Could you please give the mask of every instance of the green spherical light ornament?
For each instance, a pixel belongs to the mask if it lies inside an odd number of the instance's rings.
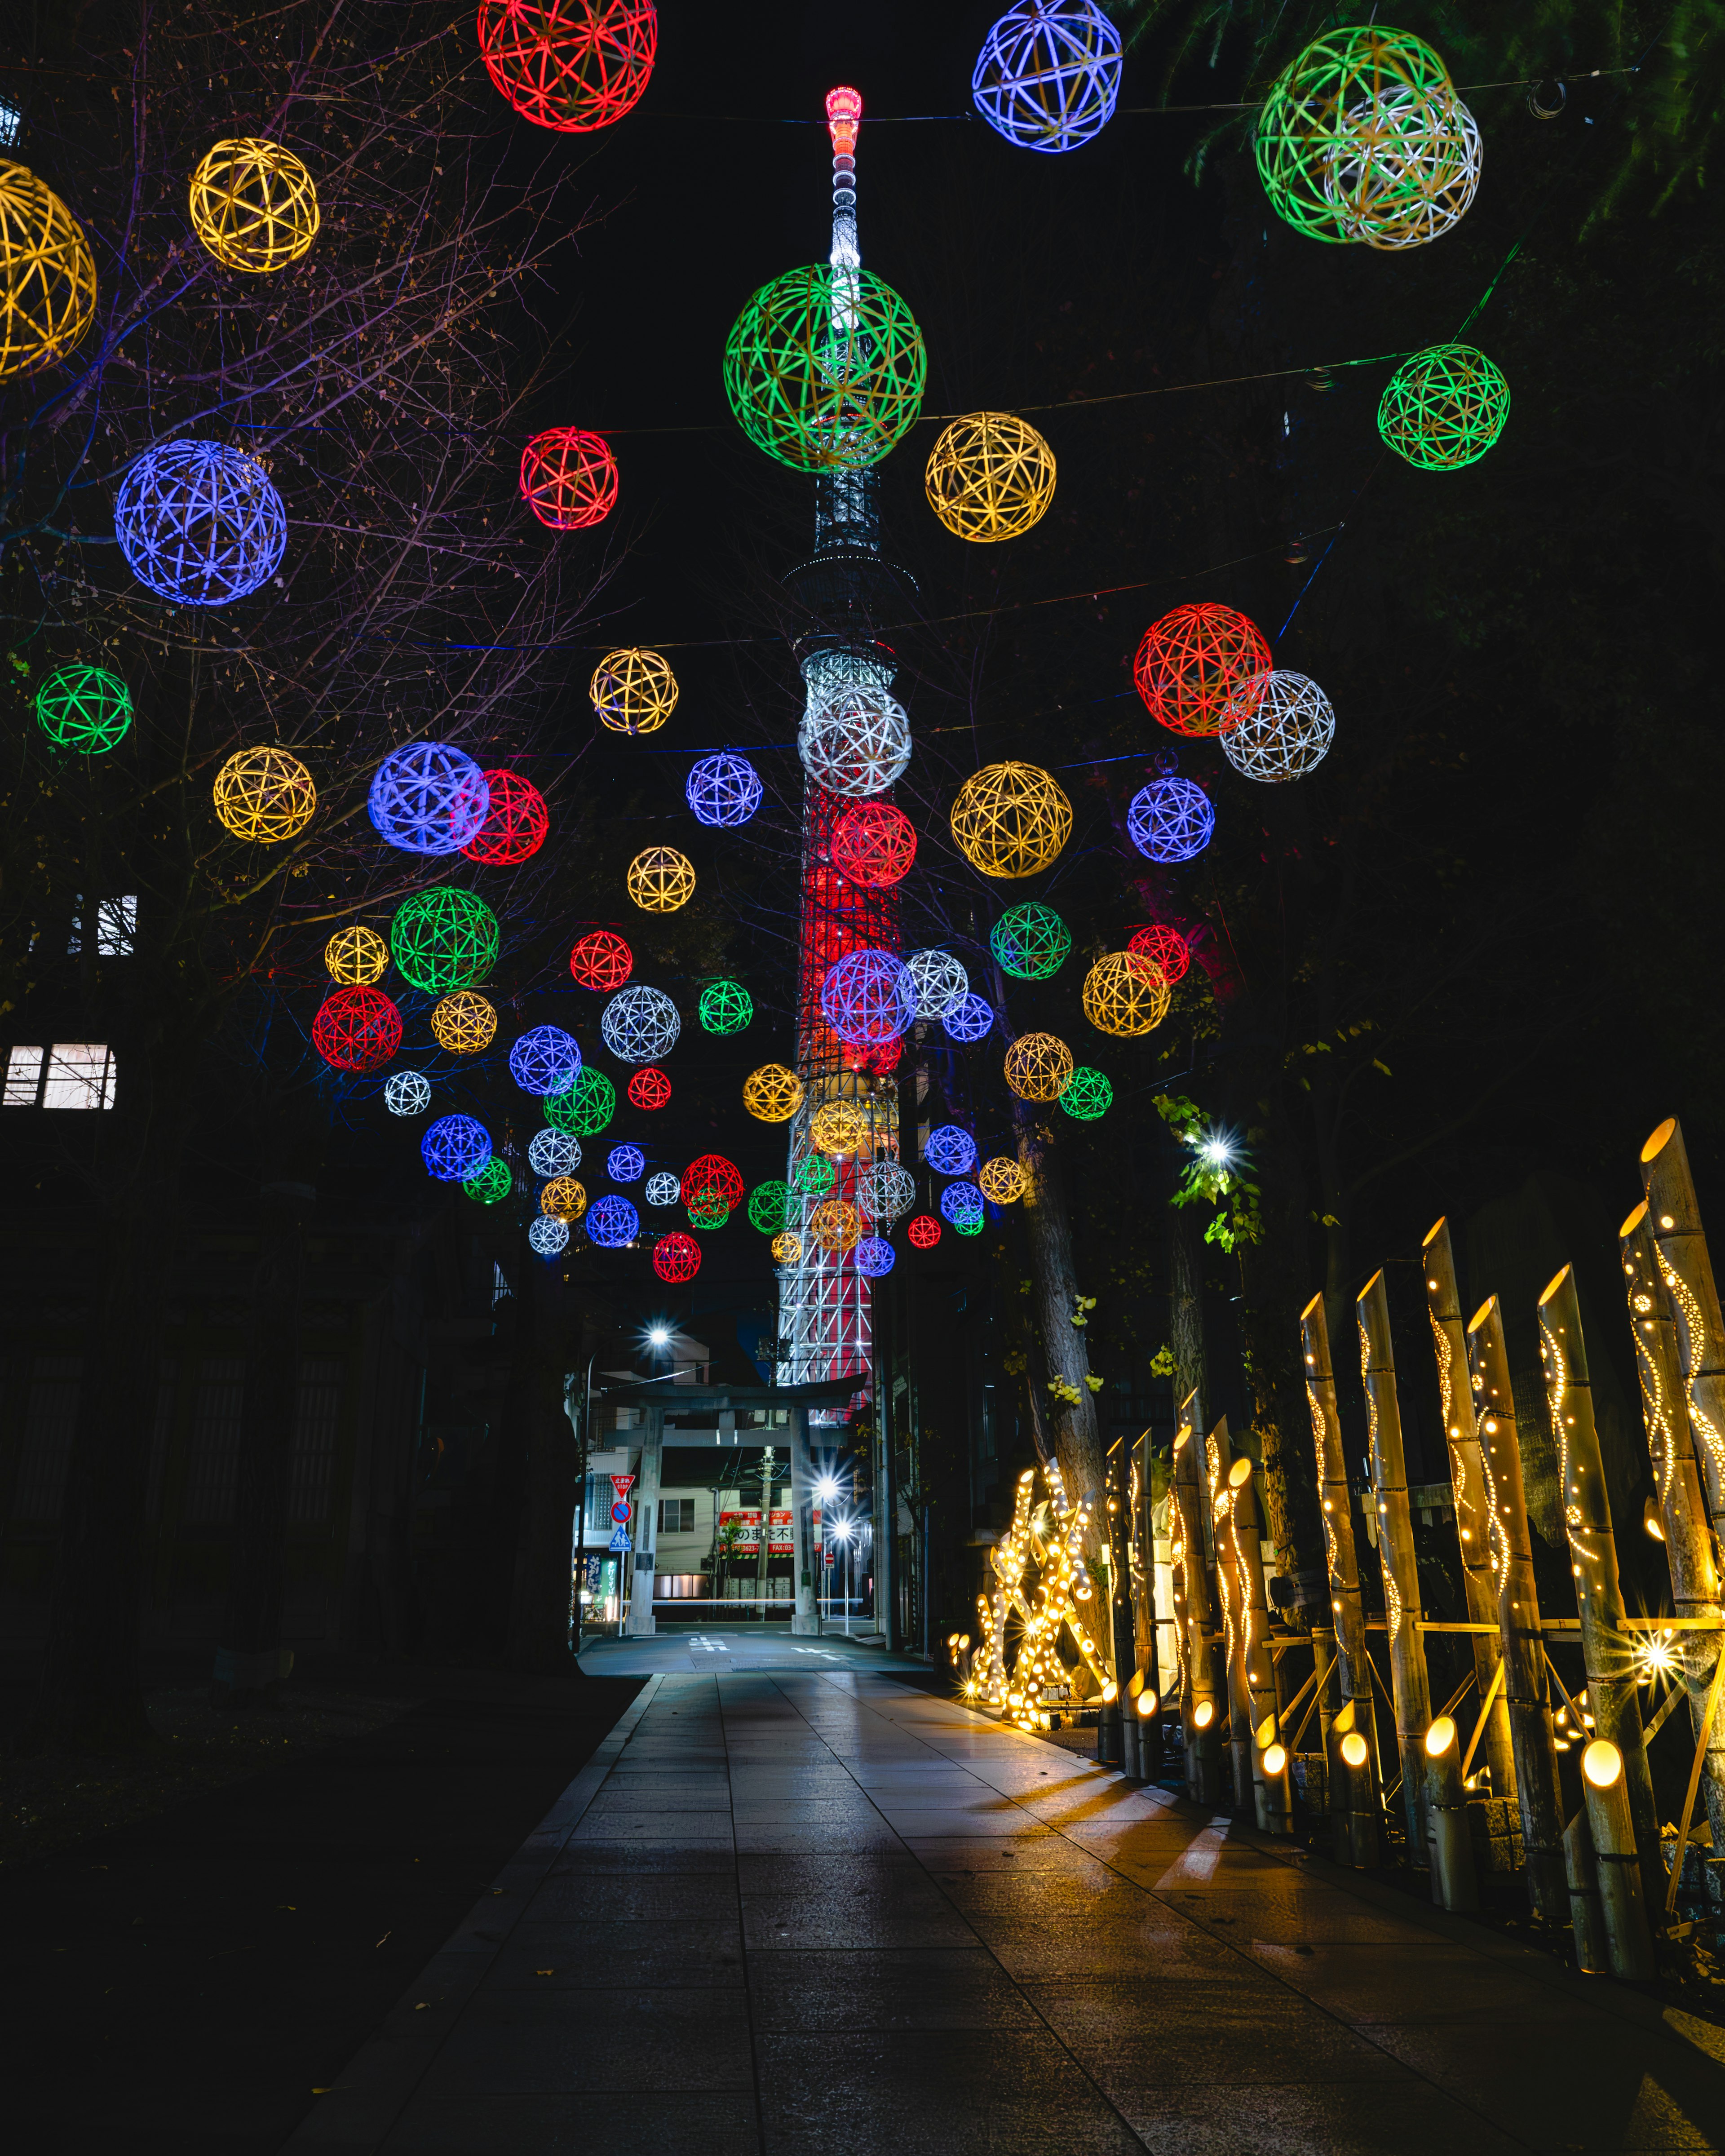
[[[500,943],[499,924],[489,906],[474,894],[452,886],[436,886],[405,900],[392,920],[389,940],[396,966],[405,979],[426,993],[441,996],[470,986],[483,978],[497,959]]]
[[[836,1174],[834,1162],[823,1155],[810,1152],[796,1164],[790,1178],[790,1188],[798,1194],[818,1197],[824,1196],[832,1188]]]
[[[783,1181],[773,1180],[761,1184],[750,1194],[747,1203],[747,1214],[752,1224],[762,1233],[773,1235],[781,1233],[786,1224],[787,1209],[790,1194],[788,1186]]]
[[[952,1223],[957,1233],[963,1235],[973,1236],[981,1233],[984,1223],[984,1216],[979,1213],[973,1216],[963,1218]]]
[[[583,1065],[571,1088],[561,1094],[545,1098],[543,1107],[547,1121],[553,1128],[567,1135],[581,1137],[594,1135],[606,1129],[616,1110],[615,1088],[603,1073]]]
[[[1505,377],[1491,361],[1475,348],[1458,343],[1428,348],[1403,363],[1385,388],[1378,414],[1378,429],[1385,444],[1423,470],[1454,470],[1475,462],[1495,444],[1507,423],[1511,394]]]
[[[40,685],[34,701],[36,716],[49,740],[57,747],[96,754],[114,747],[124,737],[131,724],[134,706],[126,683],[116,675],[96,666],[76,663],[57,670]]]
[[[1028,902],[1010,908],[996,921],[990,933],[991,949],[1004,971],[1019,978],[1033,979],[1048,978],[1058,970],[1071,950],[1071,935],[1060,916],[1051,909],[1037,902]]]
[[[709,1188],[697,1191],[687,1200],[686,1211],[691,1226],[701,1230],[712,1230],[724,1226],[730,1217],[731,1209],[721,1193]]]
[[[751,997],[742,985],[728,979],[709,983],[700,996],[697,1009],[701,1025],[708,1032],[720,1035],[731,1035],[745,1029],[751,1024],[754,1010]]]
[[[494,1153],[477,1176],[463,1182],[462,1189],[469,1198],[485,1204],[494,1204],[508,1195],[512,1187],[511,1171],[505,1161]]]
[[[917,418],[927,376],[927,357],[920,331],[904,300],[885,282],[861,268],[816,264],[788,272],[755,293],[729,332],[724,361],[726,389],[733,413],[752,442],[768,454],[798,470],[815,472],[871,466],[891,450]]]
[[[1059,1097],[1059,1105],[1070,1117],[1088,1122],[1101,1117],[1112,1104],[1113,1094],[1111,1084],[1102,1072],[1089,1066],[1076,1066],[1066,1087]]]

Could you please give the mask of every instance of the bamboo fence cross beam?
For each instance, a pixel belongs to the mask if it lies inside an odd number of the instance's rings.
[[[1475,1753],[1485,1732],[1495,1702],[1503,1683],[1504,1666],[1501,1658],[1491,1677],[1481,1705],[1479,1717],[1462,1762],[1461,1773],[1464,1783],[1470,1770]]]

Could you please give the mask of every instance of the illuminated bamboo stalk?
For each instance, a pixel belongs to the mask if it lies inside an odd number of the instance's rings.
[[[1625,1981],[1648,1981],[1656,1974],[1649,1907],[1644,1892],[1635,1830],[1624,1778],[1622,1755],[1610,1740],[1595,1737],[1583,1753],[1582,1777],[1588,1820],[1593,1841],[1601,1908],[1611,1974]]]
[[[1492,1296],[1468,1322],[1466,1346],[1490,1508],[1493,1562],[1497,1582],[1497,1614],[1504,1661],[1504,1688],[1514,1749],[1528,1890],[1534,1908],[1553,1923],[1568,1922],[1570,1911],[1563,1849],[1563,1809],[1538,1604],[1532,1567],[1517,1419],[1498,1304]]]
[[[1153,1481],[1150,1433],[1147,1430],[1134,1444],[1132,1453],[1131,1497],[1132,1540],[1131,1548],[1136,1666],[1127,1688],[1127,1712],[1137,1722],[1140,1777],[1149,1781],[1159,1779],[1163,1769],[1153,1504]]]
[[[1240,1564],[1246,1615],[1242,1659],[1250,1736],[1250,1768],[1256,1824],[1261,1831],[1284,1835],[1292,1832],[1291,1786],[1286,1746],[1281,1743],[1276,1661],[1272,1653],[1269,1614],[1264,1589],[1261,1522],[1253,1462],[1245,1455],[1234,1460],[1229,1476],[1233,1492],[1233,1534]]]
[[[1646,1909],[1657,1908],[1666,1882],[1660,1849],[1659,1824],[1645,1750],[1633,1643],[1627,1630],[1612,1519],[1593,1405],[1585,1346],[1573,1268],[1566,1265],[1548,1286],[1538,1305],[1548,1409],[1558,1458],[1566,1527],[1575,1582],[1589,1711],[1596,1737],[1614,1744],[1621,1758],[1621,1785],[1626,1799],[1642,1876],[1642,1897]]]
[[[1716,1533],[1725,1534],[1725,1325],[1681,1129],[1674,1117],[1656,1128],[1641,1151],[1640,1163],[1661,1277],[1671,1304],[1691,1429],[1698,1452],[1707,1497]]]
[[[1443,1907],[1460,1911],[1477,1909],[1479,1901],[1475,1864],[1469,1826],[1468,1804],[1461,1768],[1459,1731],[1452,1717],[1445,1714],[1429,1725],[1422,1743],[1426,1783],[1426,1815],[1433,1900]]]
[[[1183,1651],[1181,1712],[1186,1736],[1186,1769],[1189,1793],[1194,1801],[1215,1804],[1221,1797],[1219,1751],[1221,1702],[1211,1637],[1214,1626],[1204,1532],[1204,1501],[1194,1425],[1198,1396],[1194,1392],[1183,1405],[1181,1424],[1174,1441],[1170,1525],[1177,1638]]]
[[[1250,1689],[1245,1675],[1245,1649],[1249,1630],[1244,1567],[1235,1531],[1235,1489],[1230,1479],[1234,1460],[1227,1419],[1224,1415],[1205,1440],[1205,1473],[1214,1554],[1216,1594],[1220,1606],[1228,1707],[1228,1743],[1235,1805],[1242,1810],[1251,1799],[1253,1780],[1251,1764],[1253,1721]]]
[[[1428,1861],[1427,1768],[1423,1741],[1432,1718],[1429,1676],[1423,1639],[1417,1627],[1422,1611],[1385,1286],[1380,1270],[1361,1292],[1356,1304],[1363,1382],[1369,1416],[1369,1451],[1385,1592],[1387,1628],[1409,1862],[1421,1867]]]
[[[1447,1219],[1440,1219],[1424,1240],[1423,1250],[1427,1300],[1451,1472],[1451,1485],[1468,1621],[1494,1629],[1471,1635],[1477,1697],[1483,1702],[1490,1697],[1502,1656],[1488,1500],[1473,1392],[1467,1380],[1466,1349]],[[1514,1804],[1517,1797],[1514,1758],[1507,1707],[1500,1688],[1486,1720],[1482,1742],[1492,1797]]]
[[[1585,1802],[1564,1832],[1563,1846],[1567,1881],[1570,1901],[1570,1918],[1579,1968],[1583,1974],[1604,1974],[1609,1964],[1595,1855]]]

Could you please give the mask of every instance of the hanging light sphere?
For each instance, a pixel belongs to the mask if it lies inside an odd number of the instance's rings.
[[[644,850],[630,863],[627,876],[627,890],[631,901],[644,911],[666,915],[680,909],[694,894],[696,872],[686,856],[670,847],[655,847]]]
[[[1214,828],[1215,811],[1204,790],[1191,780],[1173,774],[1153,780],[1133,798],[1127,812],[1127,833],[1132,844],[1142,855],[1161,863],[1171,864],[1194,858],[1209,844]]]
[[[1028,1185],[1028,1178],[1017,1161],[1004,1156],[991,1159],[981,1168],[978,1179],[982,1191],[989,1200],[999,1206],[1015,1202],[1022,1197]]]
[[[803,1153],[793,1167],[789,1178],[791,1189],[799,1195],[821,1197],[831,1189],[836,1179],[836,1168],[830,1159],[813,1152]]]
[[[1104,1074],[1089,1066],[1077,1066],[1058,1100],[1062,1111],[1077,1121],[1097,1120],[1112,1105],[1112,1086]]]
[[[797,748],[808,777],[830,793],[858,799],[880,793],[903,775],[911,758],[912,743],[908,714],[884,688],[854,684],[841,689],[817,707],[808,707],[799,724]]]
[[[946,529],[962,539],[984,544],[1019,536],[1037,523],[1053,501],[1056,463],[1048,443],[1027,423],[1010,414],[979,413],[952,421],[938,437],[925,471],[925,485],[930,505]]]
[[[498,955],[501,937],[497,919],[487,905],[473,893],[449,886],[434,886],[403,901],[391,921],[390,948],[398,971],[414,987],[434,996],[473,985],[490,971]]]
[[[722,1228],[728,1222],[732,1209],[722,1196],[714,1190],[705,1190],[686,1197],[686,1209],[691,1225],[705,1232]]]
[[[951,1040],[963,1045],[973,1045],[986,1037],[994,1024],[992,1007],[980,995],[973,993],[968,993],[942,1017],[942,1024]]]
[[[207,251],[226,267],[250,275],[278,271],[306,254],[320,228],[320,212],[313,176],[301,159],[280,144],[261,138],[239,138],[218,141],[202,158],[190,182],[190,213],[195,233]]]
[[[578,1140],[572,1135],[547,1127],[536,1133],[528,1147],[528,1163],[534,1173],[547,1179],[571,1175],[580,1164],[583,1152]]]
[[[335,981],[345,984],[372,984],[380,979],[389,966],[389,950],[382,937],[368,927],[355,924],[336,932],[326,943],[323,957],[327,972]]]
[[[211,441],[178,439],[145,452],[128,468],[115,501],[115,535],[132,574],[157,596],[181,604],[202,607],[223,605],[251,594],[275,574],[285,549],[288,524],[281,498],[262,465],[242,451]]]
[[[891,1243],[879,1236],[866,1236],[858,1241],[854,1255],[855,1268],[859,1274],[869,1278],[880,1278],[891,1272],[896,1258]]]
[[[532,438],[523,449],[520,472],[521,495],[541,523],[557,531],[570,531],[590,527],[603,521],[617,503],[620,478],[614,454],[603,436],[588,431],[566,426],[547,430]]]
[[[790,1193],[785,1182],[774,1179],[759,1185],[750,1194],[747,1202],[747,1214],[751,1223],[760,1232],[771,1235],[778,1233],[784,1226]]]
[[[644,1171],[644,1156],[640,1148],[632,1144],[624,1143],[612,1148],[608,1157],[606,1174],[615,1183],[628,1184],[640,1179]]]
[[[675,1175],[661,1170],[648,1178],[644,1186],[644,1195],[645,1202],[649,1206],[663,1209],[673,1205],[678,1201],[680,1188],[680,1180]]]
[[[982,768],[963,783],[951,813],[951,828],[958,849],[980,873],[999,879],[1018,879],[1040,872],[1056,859],[1071,830],[1072,814],[1069,799],[1053,777],[1036,766],[1007,761]]]
[[[846,1158],[868,1141],[870,1128],[867,1118],[850,1101],[838,1099],[825,1101],[815,1111],[809,1127],[809,1142],[818,1152],[833,1159]]]
[[[484,1127],[470,1116],[458,1114],[443,1116],[429,1126],[421,1141],[422,1158],[429,1173],[437,1180],[464,1182],[476,1175],[492,1155],[491,1141]]]
[[[734,415],[756,447],[794,469],[809,473],[861,469],[882,459],[916,423],[926,382],[927,358],[920,329],[901,297],[873,273],[855,266],[818,264],[791,270],[755,292],[731,329],[724,356],[725,388]]]
[[[624,989],[609,999],[602,1015],[600,1029],[604,1045],[621,1061],[638,1065],[651,1063],[670,1051],[680,1034],[680,1018],[671,998],[660,989],[639,983]]]
[[[611,1121],[616,1108],[616,1091],[607,1076],[584,1063],[572,1087],[563,1094],[547,1096],[543,1106],[547,1122],[555,1128],[574,1137],[588,1137],[601,1132]]]
[[[667,1106],[673,1091],[668,1075],[660,1069],[650,1065],[634,1072],[627,1084],[627,1096],[632,1106],[644,1111],[655,1111]]]
[[[539,1193],[539,1205],[542,1214],[572,1223],[588,1210],[588,1198],[583,1185],[567,1175],[548,1179]]]
[[[480,766],[462,751],[444,744],[422,742],[396,751],[385,757],[372,777],[368,795],[368,814],[384,841],[404,850],[433,857],[459,853],[471,844],[485,827],[490,811],[490,786]]]
[[[548,833],[548,808],[538,788],[511,770],[500,769],[483,773],[489,795],[489,809],[484,823],[460,850],[471,859],[490,865],[516,865],[532,856],[543,844]]]
[[[598,663],[589,685],[590,700],[602,724],[610,730],[634,737],[660,728],[675,709],[679,692],[676,680],[667,661],[657,653],[644,649],[625,649],[614,651]]]
[[[947,1184],[941,1194],[940,1209],[946,1219],[962,1231],[969,1225],[981,1224],[984,1201],[977,1184],[966,1181],[958,1181]]]
[[[538,1098],[564,1092],[572,1085],[583,1062],[578,1045],[572,1034],[556,1026],[542,1024],[520,1036],[511,1048],[509,1060],[511,1075],[522,1091]]]
[[[259,844],[280,844],[295,836],[309,823],[316,810],[317,795],[311,773],[296,757],[280,747],[259,747],[239,752],[223,763],[214,781],[213,802],[218,819],[234,837]]]
[[[721,979],[706,984],[700,996],[696,1013],[704,1030],[719,1036],[729,1036],[747,1029],[753,1017],[752,1001],[747,990],[737,982]]]
[[[400,1045],[403,1028],[399,1011],[389,997],[369,985],[356,983],[336,988],[321,1005],[313,1025],[312,1041],[320,1056],[334,1069],[364,1073],[378,1069],[392,1060]]]
[[[1004,1070],[1009,1089],[1021,1098],[1039,1101],[1057,1101],[1070,1079],[1074,1066],[1070,1051],[1059,1038],[1045,1033],[1032,1033],[1021,1035],[1009,1048]]]
[[[31,372],[67,357],[92,321],[97,300],[94,260],[80,225],[60,198],[23,166],[0,159],[0,381]]]
[[[701,1268],[701,1255],[699,1246],[691,1237],[678,1231],[661,1236],[655,1245],[652,1258],[653,1267],[659,1278],[668,1284],[680,1285],[693,1281]]]
[[[633,953],[624,938],[610,931],[597,930],[580,938],[572,948],[569,961],[570,972],[578,984],[607,994],[621,987],[629,978],[633,968]]]
[[[657,18],[651,0],[481,0],[477,23],[481,57],[495,86],[521,116],[542,127],[564,132],[588,132],[616,123],[634,107],[647,87],[656,55]]]
[[[1166,1015],[1170,1002],[1169,987],[1159,967],[1146,955],[1128,952],[1105,955],[1091,967],[1085,979],[1081,1000],[1086,1017],[1100,1031],[1119,1037],[1140,1037],[1156,1029]],[[1070,1081],[1070,1070],[1060,1090]]]
[[[890,952],[865,947],[851,952],[829,968],[821,983],[821,1009],[829,1026],[844,1040],[855,1046],[873,1046],[899,1038],[914,1020],[916,988],[906,966]]]
[[[942,1175],[955,1176],[967,1173],[977,1161],[977,1147],[970,1133],[961,1127],[949,1124],[935,1127],[930,1132],[924,1147],[924,1158],[929,1166]]]
[[[567,1248],[571,1235],[568,1223],[555,1216],[540,1215],[529,1227],[527,1239],[530,1247],[536,1255],[547,1259],[556,1256]]]
[[[1404,88],[1353,102],[1343,117],[1343,141],[1325,176],[1325,190],[1346,239],[1382,251],[1402,251],[1429,243],[1451,229],[1472,205],[1481,177],[1483,145],[1471,111],[1456,96],[1433,97]]]
[[[103,752],[116,745],[129,730],[133,715],[133,702],[125,681],[116,675],[96,666],[76,663],[57,670],[39,685],[34,701],[35,715],[46,737],[54,746],[90,753]]]
[[[712,828],[735,828],[748,822],[760,808],[765,790],[754,767],[745,757],[721,751],[701,760],[691,768],[685,791],[691,808],[699,821]]]
[[[1121,82],[1122,51],[1120,32],[1093,0],[1020,0],[995,23],[983,43],[973,76],[972,93],[978,109],[992,126],[1017,146],[1051,154],[1070,151],[1093,139],[1114,113]]]
[[[1386,387],[1378,413],[1378,429],[1387,445],[1423,470],[1452,470],[1473,464],[1497,443],[1507,421],[1511,395],[1506,379],[1493,362],[1477,349],[1457,343],[1428,348],[1402,363]]]
[[[464,988],[442,998],[432,1009],[429,1022],[434,1040],[449,1054],[468,1055],[480,1054],[490,1046],[499,1028],[496,1009],[483,994]]]
[[[1230,700],[1240,683],[1271,666],[1270,648],[1254,623],[1234,608],[1208,603],[1177,607],[1147,629],[1134,659],[1133,681],[1151,716],[1171,732],[1193,737],[1213,736],[1225,727]]]
[[[796,1115],[803,1098],[804,1087],[794,1071],[781,1064],[768,1064],[752,1072],[743,1085],[743,1101],[750,1115],[764,1122],[777,1123],[788,1121]]]
[[[1159,969],[1170,988],[1176,984],[1189,968],[1191,952],[1188,940],[1178,931],[1163,924],[1152,924],[1137,929],[1130,936],[1128,951],[1148,957]]]
[[[856,1201],[865,1219],[876,1226],[888,1226],[908,1213],[916,1199],[916,1183],[912,1174],[897,1161],[880,1158],[857,1175],[855,1185]]]
[[[812,1210],[806,1224],[809,1235],[822,1250],[830,1255],[840,1255],[855,1249],[861,1236],[861,1222],[855,1207],[835,1197],[824,1200]]]
[[[430,1105],[432,1091],[429,1083],[422,1074],[409,1070],[393,1073],[385,1082],[382,1092],[386,1108],[393,1116],[412,1116],[424,1113]]]
[[[801,1259],[803,1247],[801,1236],[792,1231],[782,1231],[773,1238],[771,1245],[772,1255],[780,1265],[793,1265]]]
[[[1244,777],[1266,783],[1283,783],[1307,776],[1322,760],[1332,741],[1336,723],[1334,711],[1323,691],[1306,675],[1276,670],[1241,685],[1233,706],[1241,716],[1222,732],[1222,746],[1229,761]]]
[[[929,1214],[919,1214],[911,1220],[906,1229],[907,1239],[913,1247],[920,1250],[927,1250],[937,1246],[941,1238],[941,1228],[939,1221]]]
[[[908,818],[893,804],[868,798],[854,803],[842,813],[834,828],[830,844],[832,865],[843,877],[867,889],[886,889],[899,883],[913,865],[916,850],[916,832]]]
[[[507,1196],[513,1186],[513,1178],[508,1163],[494,1153],[475,1176],[463,1182],[465,1195],[480,1204],[495,1204]]]
[[[681,1178],[682,1192],[685,1204],[694,1196],[711,1193],[720,1197],[728,1210],[733,1210],[743,1202],[746,1186],[738,1168],[725,1157],[710,1153],[701,1157],[691,1163]]]
[[[1061,917],[1051,909],[1033,901],[1009,908],[995,923],[990,933],[990,947],[1004,971],[1017,978],[1047,979],[1057,972],[1071,950],[1071,935]]]
[[[629,1201],[614,1194],[607,1194],[594,1204],[587,1217],[587,1232],[590,1241],[601,1247],[612,1248],[622,1247],[634,1241],[639,1232],[639,1220],[635,1209]]]
[[[933,948],[914,951],[905,963],[915,987],[916,1019],[939,1021],[963,1001],[969,991],[968,972],[960,961],[951,954]]]

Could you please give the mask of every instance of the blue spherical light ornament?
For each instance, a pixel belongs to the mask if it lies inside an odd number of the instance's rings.
[[[989,124],[1016,146],[1050,154],[1072,150],[1093,138],[1113,114],[1122,72],[1120,32],[1093,0],[1020,0],[990,30],[978,56],[972,82],[973,101]]]
[[[474,839],[487,820],[490,808],[490,786],[480,767],[461,750],[443,744],[423,742],[392,752],[377,768],[369,789],[368,812],[374,826],[387,842],[406,850],[429,856],[459,853]]]
[[[1127,828],[1132,844],[1146,857],[1162,863],[1175,863],[1194,858],[1209,843],[1214,829],[1215,810],[1206,793],[1192,781],[1178,776],[1165,776],[1151,782],[1135,796],[1128,808]]]
[[[639,1181],[644,1170],[644,1156],[640,1148],[631,1144],[623,1144],[612,1148],[608,1158],[607,1174],[614,1182],[626,1184]]]
[[[983,1203],[981,1193],[975,1184],[968,1182],[956,1182],[947,1185],[941,1194],[940,1209],[950,1224],[962,1229],[980,1223],[983,1214]]]
[[[465,1181],[476,1175],[490,1158],[492,1148],[488,1132],[475,1118],[459,1114],[441,1117],[429,1127],[422,1139],[422,1156],[429,1173],[438,1180]]]
[[[680,1178],[669,1172],[662,1171],[655,1173],[647,1180],[644,1188],[645,1201],[649,1205],[660,1208],[668,1207],[677,1204],[680,1193]]]
[[[166,599],[195,606],[218,606],[249,595],[275,574],[285,552],[288,526],[281,498],[264,468],[244,451],[209,441],[182,439],[145,452],[130,466],[121,485],[115,505],[116,537],[131,571],[146,587]]]
[[[870,1236],[861,1240],[855,1248],[853,1260],[856,1270],[866,1277],[875,1278],[883,1276],[892,1270],[896,1257],[892,1245],[884,1238]]]
[[[827,1023],[841,1039],[853,1045],[874,1047],[900,1038],[916,1016],[917,986],[908,968],[895,955],[880,949],[863,948],[850,952],[828,970],[822,984],[821,1005]]]
[[[691,769],[686,784],[686,796],[691,810],[701,822],[709,826],[729,829],[750,821],[762,803],[764,788],[756,770],[745,757],[722,751],[700,760]]]
[[[510,1069],[516,1082],[523,1091],[539,1098],[567,1091],[573,1083],[583,1063],[578,1045],[571,1034],[554,1025],[544,1024],[531,1029],[518,1038],[510,1050]]]
[[[586,1216],[586,1229],[590,1241],[601,1247],[619,1248],[633,1242],[639,1233],[639,1220],[635,1208],[625,1199],[610,1194],[596,1201]]]
[[[993,1015],[991,1006],[978,994],[970,993],[964,996],[942,1019],[943,1028],[952,1040],[963,1044],[973,1044],[985,1038],[993,1024]]]
[[[977,1148],[972,1135],[957,1125],[936,1127],[930,1133],[923,1154],[928,1164],[941,1174],[955,1176],[965,1173],[976,1163]]]
[[[529,1245],[536,1255],[548,1259],[560,1254],[568,1245],[570,1232],[567,1223],[557,1216],[542,1214],[534,1220],[528,1231]]]
[[[659,1061],[675,1044],[680,1034],[680,1019],[673,1000],[662,991],[639,983],[624,988],[609,998],[601,1017],[601,1034],[605,1045],[620,1061],[644,1065]]]
[[[430,1104],[432,1090],[429,1082],[422,1074],[409,1070],[393,1073],[386,1081],[382,1090],[385,1105],[389,1112],[396,1116],[412,1116],[424,1113]]]
[[[535,1174],[547,1180],[572,1174],[582,1161],[582,1151],[578,1137],[548,1127],[536,1133],[528,1147],[528,1163]]]

